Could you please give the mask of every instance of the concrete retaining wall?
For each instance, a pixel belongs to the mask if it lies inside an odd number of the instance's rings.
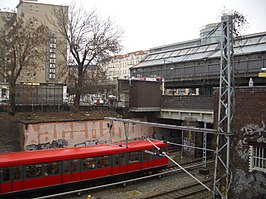
[[[19,151],[23,150],[23,143],[24,143],[22,134],[20,132],[19,123],[17,122],[0,122],[0,132],[1,136],[0,141],[0,153],[3,153],[13,151]]]
[[[22,132],[25,137],[25,140],[23,146],[24,150],[35,150],[53,148],[80,146],[92,145],[98,143],[105,143],[116,142],[120,141],[125,140],[125,130],[128,134],[129,139],[139,139],[153,135],[153,130],[151,127],[138,125],[125,125],[121,122],[114,122],[111,131],[111,136],[107,125],[108,121],[104,120],[94,120],[96,121],[54,122],[47,123],[27,124],[22,124]]]

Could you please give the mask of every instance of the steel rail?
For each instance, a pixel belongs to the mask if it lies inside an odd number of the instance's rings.
[[[77,194],[82,192],[94,190],[102,188],[105,188],[118,185],[127,184],[127,183],[140,181],[142,180],[160,176],[175,173],[173,172],[178,172],[183,170],[180,168],[176,168],[178,169],[174,169],[167,171],[165,171],[158,173],[150,175],[132,179],[126,180],[108,184],[101,185],[93,187],[91,187],[70,191],[54,194],[43,196],[37,197],[33,199],[44,199],[56,197],[72,194]],[[186,169],[191,169],[196,168],[203,165],[201,164],[203,163],[200,163],[196,164],[183,167]],[[212,161],[208,161],[208,164],[214,162]]]

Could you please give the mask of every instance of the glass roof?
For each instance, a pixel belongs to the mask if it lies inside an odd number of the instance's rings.
[[[178,48],[177,44],[176,48],[169,51],[169,48],[159,50],[152,54],[148,55],[145,61],[139,63],[136,67],[167,64],[193,60],[199,60],[205,58],[215,58],[220,57],[220,43],[211,43],[208,45],[204,44],[204,45],[183,46]],[[258,34],[256,35],[250,35],[250,37],[246,36],[242,38],[236,40],[234,46],[234,52],[236,55],[245,54],[256,52],[262,52],[266,51],[266,33]]]

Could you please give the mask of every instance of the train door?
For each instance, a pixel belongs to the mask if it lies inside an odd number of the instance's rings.
[[[0,193],[7,193],[12,191],[11,175],[10,167],[5,167],[7,168],[0,168],[0,182],[1,184],[0,189]]]
[[[112,157],[112,173],[113,175],[127,172],[127,158],[126,153],[123,153],[119,154],[114,154]]]
[[[149,161],[148,163],[150,155],[150,153],[149,155],[146,151],[142,151],[141,162],[141,168],[144,169],[148,168],[148,167]]]
[[[124,153],[120,153],[122,154],[116,154],[112,155],[112,173],[113,175],[127,172],[126,158],[126,154]]]
[[[73,159],[72,162],[72,170],[71,177],[71,181],[79,181],[80,179],[80,175],[81,171],[80,167],[80,163],[79,159]]]
[[[23,167],[21,166],[15,166],[17,167],[12,167],[11,174],[12,178],[11,176],[12,184],[12,191],[17,191],[22,190],[24,189],[23,184],[23,173],[22,171]]]
[[[120,173],[126,173],[128,170],[128,154],[126,153],[121,153],[120,156]]]
[[[140,151],[137,151],[133,152],[129,152],[128,155],[128,171],[137,171],[141,169],[140,153]]]
[[[155,149],[151,149],[149,150],[145,150],[143,153],[142,168],[143,169],[150,168],[154,167]]]
[[[111,163],[112,167],[112,173],[113,175],[121,173],[121,167],[120,169],[121,163],[121,155],[119,154],[113,154],[112,157],[112,165]]]
[[[63,161],[63,167],[62,171],[63,171],[62,179],[63,183],[65,183],[75,181],[79,181],[80,179],[80,163],[79,159],[73,159],[75,160],[71,160]]]
[[[67,161],[62,161],[62,168],[63,166],[62,171],[62,182],[64,183],[71,182],[72,180],[71,176],[72,174],[71,169],[72,171],[71,166],[71,162],[73,161],[69,160],[65,160]]]
[[[122,153],[118,154],[114,154],[112,157],[112,173],[113,175],[121,173],[123,173],[127,172],[127,160],[126,153]]]

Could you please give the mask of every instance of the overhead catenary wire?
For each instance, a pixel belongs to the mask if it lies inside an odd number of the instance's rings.
[[[207,133],[211,134],[216,135],[219,133],[219,135],[227,135],[231,136],[235,135],[233,133],[225,132],[218,132],[218,130],[216,129],[201,128],[197,127],[185,126],[181,126],[168,124],[164,124],[151,122],[145,122],[143,121],[126,119],[109,117],[105,117],[104,120],[116,121],[118,122],[131,123],[136,125],[137,124],[150,126],[155,127],[171,129],[181,130],[186,131],[190,131],[203,133]]]
[[[212,190],[198,179],[184,168],[169,156],[166,152],[162,151],[161,150],[160,148],[149,139],[146,140],[148,141],[159,151],[166,157],[176,165],[180,168],[191,177],[199,183],[209,191],[212,192]]]
[[[199,147],[188,145],[180,144],[168,141],[165,142],[168,144],[178,146],[191,148],[201,150],[205,150],[211,152],[216,152],[216,150],[211,149],[207,149],[206,147],[206,149]]]

